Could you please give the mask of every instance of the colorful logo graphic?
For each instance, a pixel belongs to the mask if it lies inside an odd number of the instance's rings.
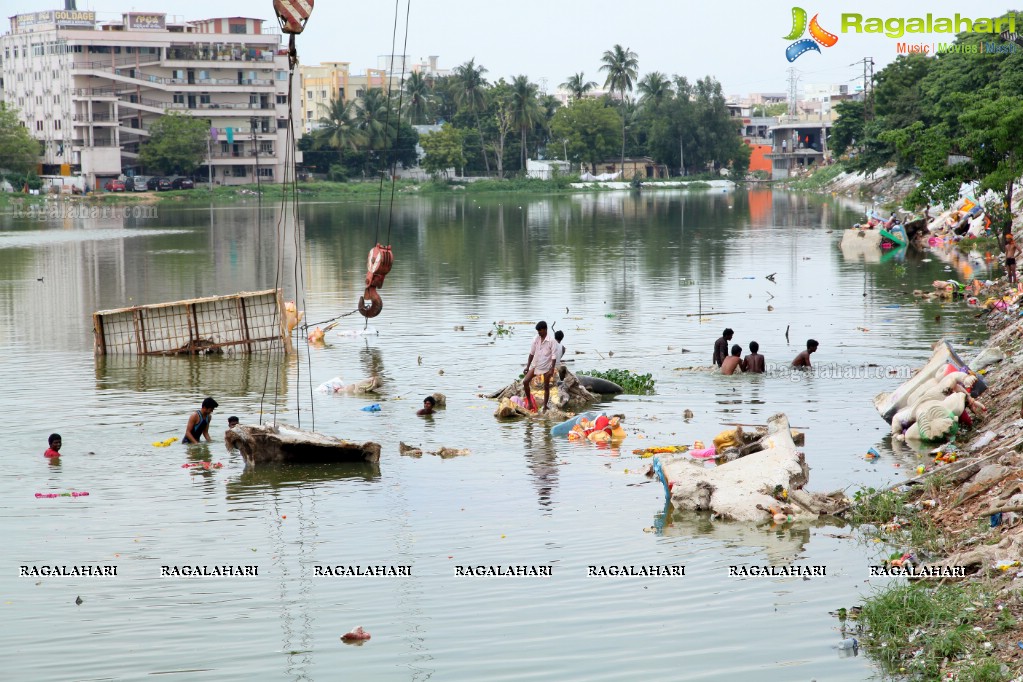
[[[788,61],[793,62],[803,54],[811,50],[821,53],[819,45],[826,47],[834,46],[838,40],[837,36],[823,29],[818,22],[819,15],[815,14],[809,24],[809,31],[811,38],[798,39],[807,31],[807,12],[799,7],[792,7],[792,14],[793,23],[791,32],[783,39],[796,41],[789,45],[785,53]]]

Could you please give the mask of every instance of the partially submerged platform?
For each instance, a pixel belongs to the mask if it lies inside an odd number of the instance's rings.
[[[277,344],[287,353],[293,352],[290,336],[287,332],[282,294],[279,289],[248,292],[94,312],[95,354],[100,355],[186,355],[267,352]]]
[[[360,444],[339,439],[334,437],[284,424],[273,425],[268,424],[255,426],[240,425],[228,430],[224,435],[227,445],[240,451],[247,464],[325,464],[347,462],[379,462],[381,446],[377,443],[369,442]]]

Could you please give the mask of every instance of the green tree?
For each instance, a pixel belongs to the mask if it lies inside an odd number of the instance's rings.
[[[654,71],[645,75],[638,83],[637,88],[644,106],[658,106],[672,95],[672,87],[671,82],[666,75],[658,71]]]
[[[422,167],[428,172],[435,174],[445,172],[450,168],[458,169],[464,167],[465,157],[463,152],[464,132],[448,124],[445,124],[440,131],[426,134],[421,137],[419,142],[425,152],[422,161]]]
[[[513,123],[519,128],[521,135],[521,169],[525,172],[528,155],[527,150],[527,131],[543,121],[543,117],[537,97],[538,88],[524,74],[514,77],[511,86],[511,96],[510,100]]]
[[[336,149],[340,163],[344,163],[345,152],[358,152],[364,142],[365,136],[359,127],[357,101],[346,102],[342,99],[335,98],[327,105],[321,105],[322,115],[319,119],[320,128],[315,133],[316,137],[324,145]]]
[[[157,119],[149,128],[150,137],[142,143],[140,151],[140,161],[146,169],[159,169],[161,173],[187,175],[203,162],[207,153],[207,141],[210,134],[210,121],[193,117],[184,113],[170,112]]]
[[[560,87],[564,89],[570,93],[571,99],[576,100],[583,98],[589,92],[596,88],[598,84],[595,82],[586,80],[583,72],[578,72],[569,77],[566,81],[560,84]]]
[[[1005,204],[1011,208],[1015,182],[1023,173],[1023,96],[1001,96],[994,100],[980,103],[977,107],[960,114],[960,122],[968,132],[961,139],[961,148],[970,155],[975,177],[979,179],[981,190],[991,189],[1002,194]],[[1005,226],[1006,231],[1011,230],[1011,223]]]
[[[429,80],[420,72],[416,71],[411,73],[405,83],[405,96],[407,100],[407,111],[409,119],[414,125],[427,123],[427,117],[432,99],[432,88]]]
[[[7,107],[0,101],[0,169],[23,175],[35,169],[42,151],[40,142],[31,137],[26,127],[21,124],[15,109]]]
[[[619,44],[615,44],[611,50],[605,51],[601,58],[602,65],[599,70],[608,72],[604,86],[612,92],[618,91],[620,100],[624,103],[627,91],[632,92],[633,84],[638,75],[638,55],[629,48],[624,48]],[[625,118],[622,117],[622,168],[624,168],[625,146],[625,137],[626,133]]]
[[[551,133],[554,142],[564,144],[571,161],[589,164],[593,173],[597,171],[597,163],[606,158],[615,151],[615,137],[622,124],[620,115],[602,101],[585,98],[573,102],[557,111],[551,123]]]
[[[481,145],[484,139],[479,116],[479,111],[485,108],[486,100],[486,79],[482,76],[488,70],[481,65],[475,65],[475,57],[467,62],[455,68],[453,74],[455,99],[459,106],[467,108],[473,115],[480,138]],[[490,170],[484,145],[482,152],[487,174]]]

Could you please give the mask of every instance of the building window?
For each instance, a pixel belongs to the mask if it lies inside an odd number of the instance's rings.
[[[283,71],[277,71],[276,70],[275,75],[276,80],[282,81],[287,80],[287,72]]]
[[[277,95],[276,98],[276,102],[278,105],[282,105],[287,104],[287,96],[285,95]]]
[[[200,97],[200,104],[209,105],[211,102],[211,96],[208,94],[201,94]]]
[[[246,24],[233,24],[229,26],[229,33],[234,34],[246,34]]]
[[[277,126],[278,130],[280,130],[287,129],[288,125],[287,123],[287,119],[277,119]]]
[[[321,99],[325,99],[324,100],[327,98],[327,91],[325,90],[321,90]]]
[[[59,95],[55,95],[54,98],[54,104],[58,104],[60,103],[60,99]]]
[[[55,120],[54,123],[54,128],[57,130],[61,130],[61,121],[59,120]]]
[[[43,132],[43,121],[36,121],[36,130],[41,132],[42,130]]]
[[[266,168],[262,167],[258,169],[258,173],[259,177],[273,179],[273,168]]]
[[[184,104],[185,100],[185,96],[182,94],[174,94],[173,97],[173,103],[176,104]]]
[[[243,165],[236,165],[232,167],[232,175],[235,177],[247,177],[248,167]]]
[[[312,100],[313,98],[313,91],[309,90],[308,92],[307,90],[307,99]]]
[[[311,111],[307,111],[307,119],[308,121],[312,121],[313,119],[313,111],[309,110]]]
[[[262,154],[273,155],[273,143],[270,141],[261,141],[259,151]]]

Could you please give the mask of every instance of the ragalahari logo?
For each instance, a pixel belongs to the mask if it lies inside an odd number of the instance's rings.
[[[796,41],[789,45],[785,52],[788,61],[793,62],[803,54],[811,50],[821,52],[818,44],[828,47],[834,46],[838,40],[837,36],[823,29],[818,22],[819,15],[815,14],[809,23],[809,31],[811,38],[798,39],[807,31],[807,12],[799,7],[792,7],[792,14],[793,23],[791,32],[783,39]]]

